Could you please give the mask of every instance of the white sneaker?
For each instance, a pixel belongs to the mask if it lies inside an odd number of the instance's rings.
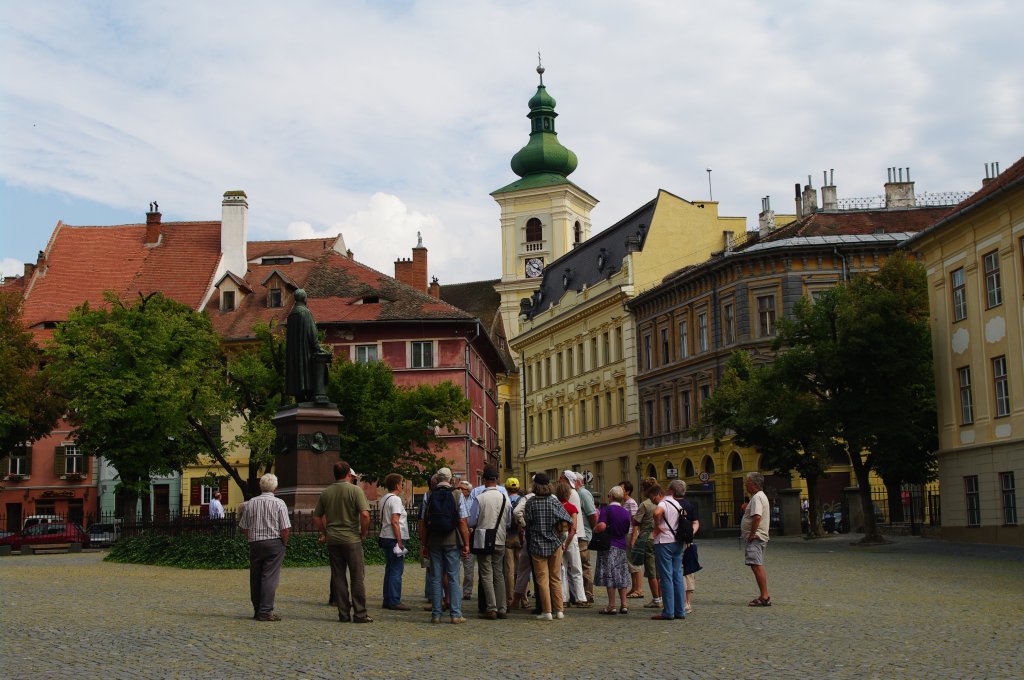
[[[543,613],[541,614],[536,616],[537,621],[538,620],[545,621],[549,621],[553,620],[552,614],[550,613]]]
[[[554,618],[560,620],[565,618],[564,613],[563,611],[558,611],[557,613],[556,611]]]

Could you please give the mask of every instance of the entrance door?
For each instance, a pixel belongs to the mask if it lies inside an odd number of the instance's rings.
[[[22,507],[21,503],[6,503],[6,531],[16,532],[21,530],[22,526]]]
[[[744,480],[746,478],[742,477],[733,478],[733,486],[732,490],[735,524],[739,526],[743,513],[741,506],[745,501],[746,494]]]
[[[169,519],[170,509],[170,488],[168,484],[157,484],[153,486],[154,519],[165,521]]]

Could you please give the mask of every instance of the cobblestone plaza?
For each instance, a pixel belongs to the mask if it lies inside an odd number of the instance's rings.
[[[564,621],[540,622],[518,609],[505,621],[477,620],[475,601],[467,603],[465,626],[429,625],[429,613],[420,611],[424,570],[409,564],[404,581],[405,599],[415,610],[402,613],[379,609],[383,567],[367,567],[373,625],[338,624],[334,608],[326,606],[328,568],[285,569],[277,597],[278,623],[252,621],[246,571],[197,571],[104,563],[100,553],[0,557],[0,675],[7,678],[179,678],[497,677],[904,678],[1020,678],[1024,637],[1024,549],[960,544],[917,538],[896,538],[892,544],[873,548],[852,547],[849,535],[808,542],[798,538],[773,538],[766,561],[773,607],[747,608],[746,604],[757,592],[736,540],[703,540],[695,610],[685,621],[653,622],[639,600],[628,616],[600,616],[597,609],[570,609]]]

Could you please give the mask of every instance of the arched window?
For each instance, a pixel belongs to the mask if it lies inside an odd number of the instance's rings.
[[[678,471],[672,463],[671,461],[666,461],[664,465],[665,473],[665,477],[668,479],[672,479],[678,476]]]
[[[714,462],[711,456],[705,456],[702,467],[703,467],[703,471],[709,474],[715,474],[715,467]]]
[[[653,464],[649,464],[647,468],[647,476],[657,479],[657,470]]]
[[[743,471],[743,464],[742,459],[737,451],[733,451],[730,457],[730,470],[734,472]]]
[[[576,220],[574,227],[574,242],[579,244],[582,240],[582,228],[580,222]]]
[[[530,218],[526,225],[526,242],[539,242],[543,240],[543,231],[541,221],[537,218]]]
[[[693,463],[690,459],[686,458],[684,462],[684,477],[690,478],[695,476],[695,471]]]

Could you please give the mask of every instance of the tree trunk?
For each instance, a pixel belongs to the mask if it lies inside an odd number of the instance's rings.
[[[864,535],[860,543],[885,543],[884,537],[879,533],[873,509],[870,486],[869,469],[862,456],[860,447],[850,443],[850,458],[859,487],[858,492],[862,507],[864,526]]]
[[[206,444],[207,448],[211,455],[217,462],[234,481],[243,492],[246,501],[253,496],[246,490],[250,487],[242,479],[235,468],[231,466],[220,450],[211,433],[197,420],[189,415],[188,420],[195,431],[199,434]],[[250,477],[249,482],[251,485],[252,479],[252,466],[250,463]]]
[[[150,494],[147,487],[147,491],[141,494],[140,495],[141,502],[143,523],[149,525],[152,520],[152,511],[150,499]]]
[[[821,538],[824,534],[817,502],[818,494],[816,487],[819,477],[817,474],[805,477],[808,489],[808,536],[812,538]]]

